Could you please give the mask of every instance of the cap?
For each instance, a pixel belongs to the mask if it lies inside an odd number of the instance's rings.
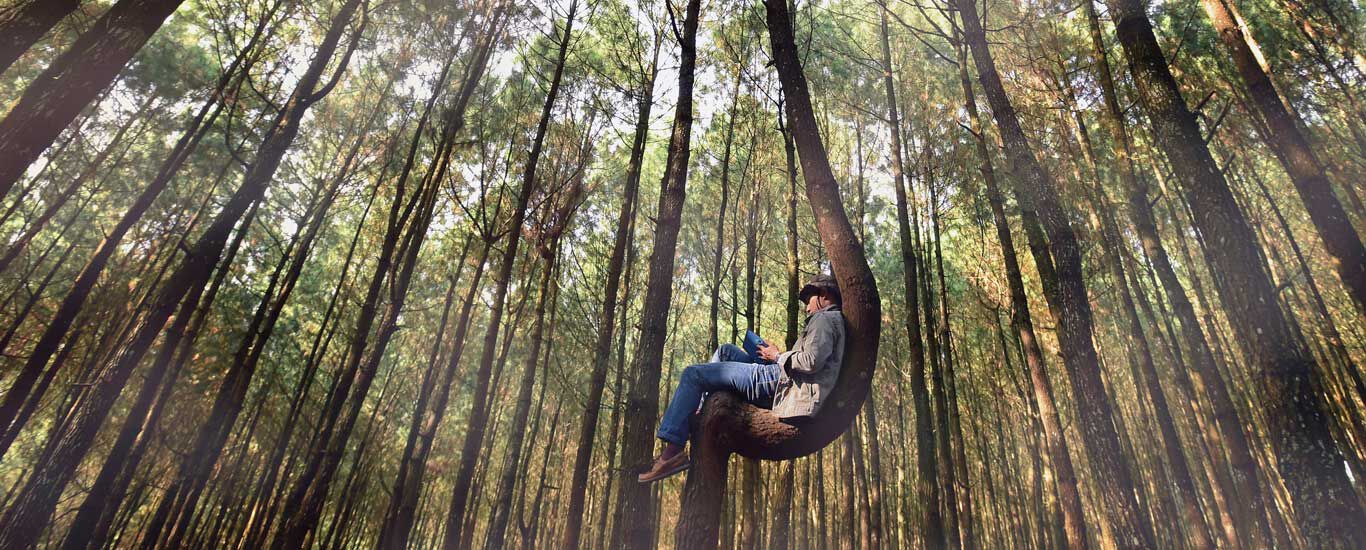
[[[837,283],[833,276],[826,274],[820,274],[809,280],[800,290],[798,296],[800,301],[804,302],[811,296],[818,293],[824,294],[828,298],[835,304],[842,304],[842,297]]]

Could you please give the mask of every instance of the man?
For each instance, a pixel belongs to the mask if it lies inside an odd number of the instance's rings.
[[[772,410],[781,419],[805,418],[815,416],[838,379],[845,343],[845,322],[840,310],[841,296],[835,280],[830,275],[818,275],[800,289],[799,299],[805,303],[806,319],[805,326],[791,351],[783,352],[770,343],[761,345],[754,356],[731,344],[726,344],[717,349],[710,362],[688,366],[683,370],[678,387],[663,416],[656,436],[664,442],[664,448],[649,470],[638,475],[639,482],[647,483],[663,479],[687,469],[691,464],[685,448],[691,434],[689,420],[708,392],[733,391],[743,394],[750,403]]]

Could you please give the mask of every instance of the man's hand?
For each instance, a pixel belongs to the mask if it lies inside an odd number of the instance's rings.
[[[777,346],[775,345],[765,343],[764,345],[760,345],[757,349],[759,356],[766,360],[776,362],[778,357],[781,352]]]

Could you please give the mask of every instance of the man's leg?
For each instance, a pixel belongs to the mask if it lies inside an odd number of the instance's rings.
[[[701,402],[703,393],[721,391],[736,391],[744,395],[751,391],[755,381],[754,370],[757,366],[747,363],[724,361],[693,365],[685,368],[680,377],[678,386],[663,415],[657,437],[666,441],[684,446],[690,438],[689,418]],[[723,350],[718,349],[718,355]]]
[[[715,351],[709,362],[711,363],[728,362],[752,363],[750,355],[742,348],[733,344],[721,344]]]

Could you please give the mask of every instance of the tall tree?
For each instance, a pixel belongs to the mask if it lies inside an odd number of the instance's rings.
[[[558,35],[557,57],[534,137],[531,143],[526,164],[509,227],[511,237],[503,252],[496,282],[484,345],[480,360],[470,417],[462,448],[459,467],[452,492],[443,545],[448,550],[459,547],[475,467],[479,458],[479,449],[487,429],[488,411],[482,404],[489,397],[489,384],[504,305],[520,240],[516,236],[520,234],[530,197],[537,186],[537,168],[557,97],[559,93],[569,50],[572,42],[574,21],[579,5],[575,0],[570,4],[562,30]]]
[[[1272,149],[1293,183],[1327,251],[1333,258],[1331,263],[1355,303],[1359,314],[1366,315],[1366,249],[1331,186],[1324,167],[1303,131],[1304,123],[1298,112],[1282,102],[1280,93],[1251,44],[1251,29],[1246,28],[1230,9],[1232,0],[1202,0],[1202,4],[1221,40],[1228,49],[1253,105],[1264,123],[1263,138]]]
[[[625,548],[640,550],[654,547],[655,511],[656,503],[647,486],[635,481],[636,470],[650,461],[654,438],[654,429],[659,413],[659,385],[673,289],[672,281],[690,160],[693,114],[693,92],[696,62],[696,38],[701,0],[687,0],[681,27],[671,3],[666,2],[674,37],[679,46],[678,92],[664,173],[658,202],[653,249],[650,255],[646,287],[640,318],[640,335],[631,369],[630,390],[626,398],[621,463],[632,466],[623,469],[615,516],[623,523],[621,545]]]
[[[167,279],[146,316],[123,350],[111,360],[92,399],[77,410],[73,421],[48,441],[50,459],[31,474],[16,504],[12,505],[1,520],[0,548],[21,548],[33,545],[40,535],[60,495],[94,442],[96,433],[135,368],[161,332],[171,314],[183,300],[196,302],[221,255],[231,231],[245,213],[261,200],[282,160],[298,133],[304,113],[331,91],[344,73],[365,24],[358,25],[330,80],[324,82],[322,78],[354,14],[361,6],[361,0],[348,0],[331,20],[327,33],[309,65],[270,127],[242,183],[199,238],[187,248],[186,259]],[[177,315],[176,325],[189,322],[181,315]]]
[[[897,98],[888,32],[888,6],[883,4],[880,16],[880,36],[883,70],[883,82],[887,104],[888,122],[891,139],[891,163],[903,273],[903,287],[906,311],[904,322],[909,344],[909,380],[915,416],[917,475],[914,485],[915,499],[923,504],[918,521],[922,539],[920,543],[931,548],[946,547],[946,535],[944,522],[941,512],[937,454],[935,450],[928,388],[926,378],[926,364],[924,344],[918,313],[920,309],[919,288],[920,284],[919,263],[912,239],[902,154],[903,144]]]
[[[1038,234],[1029,231],[1030,244],[1050,306],[1058,322],[1058,339],[1078,410],[1083,442],[1092,466],[1096,470],[1104,511],[1112,520],[1101,525],[1104,538],[1124,548],[1151,548],[1155,543],[1152,529],[1134,496],[1134,477],[1124,456],[1114,421],[1114,414],[1101,377],[1099,359],[1092,341],[1093,319],[1082,268],[1079,243],[1058,195],[1057,184],[1034,155],[997,71],[974,0],[958,0],[964,35],[1010,160],[1017,197],[1022,209],[1036,212],[1046,234],[1047,244],[1040,244]]]
[[[617,307],[622,279],[622,273],[629,242],[630,229],[636,213],[640,180],[649,135],[655,80],[658,74],[658,56],[662,42],[656,32],[651,57],[648,63],[640,66],[639,80],[632,92],[636,101],[636,119],[622,195],[622,200],[614,235],[612,252],[607,261],[606,279],[599,316],[599,326],[593,349],[593,365],[579,435],[566,515],[565,537],[562,543],[563,550],[577,550],[580,545],[584,504],[598,421],[611,353],[612,337],[616,329]],[[609,436],[616,439],[615,422],[611,422]]]
[[[82,0],[24,0],[0,10],[0,73],[4,73],[14,62],[61,20],[80,6]]]
[[[1213,158],[1167,64],[1142,4],[1136,0],[1111,0],[1110,5],[1120,43],[1126,53],[1140,101],[1151,124],[1157,145],[1165,152],[1192,208],[1194,223],[1211,246],[1207,248],[1216,289],[1244,351],[1243,357],[1267,409],[1264,417],[1280,471],[1292,500],[1301,532],[1311,545],[1323,547],[1361,542],[1358,535],[1334,526],[1360,524],[1366,517],[1342,467],[1342,458],[1328,426],[1330,411],[1314,359],[1293,333],[1277,302],[1275,287],[1260,266],[1262,257],[1255,238],[1220,169]]]
[[[121,0],[111,8],[63,54],[38,76],[0,122],[0,198],[6,197],[14,185],[57,137],[102,90],[111,83],[122,69],[160,27],[166,18],[179,7],[183,0]]]

